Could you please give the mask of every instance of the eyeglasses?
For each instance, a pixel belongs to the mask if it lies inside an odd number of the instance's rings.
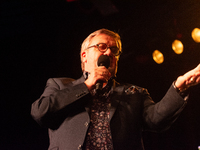
[[[108,49],[109,48],[114,55],[117,56],[121,55],[121,52],[117,46],[110,47],[106,46],[108,45],[104,43],[100,43],[95,45],[94,45],[87,48],[88,49],[93,47],[97,47],[100,52],[105,53]]]

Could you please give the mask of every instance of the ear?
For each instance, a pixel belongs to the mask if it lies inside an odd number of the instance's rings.
[[[82,58],[82,62],[87,62],[86,56],[86,52],[84,52],[86,51],[82,52],[81,56]]]

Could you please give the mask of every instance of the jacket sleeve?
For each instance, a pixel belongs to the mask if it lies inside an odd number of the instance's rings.
[[[62,89],[60,85],[57,80],[56,80],[52,78],[48,80],[44,91],[40,98],[33,103],[31,109],[31,114],[34,119],[40,124],[47,127],[52,128],[56,128],[67,118],[71,116],[69,115],[74,115],[80,111],[83,111],[84,107],[89,99],[91,99],[87,97],[90,96],[89,91],[86,85],[83,83],[78,84],[74,85],[70,82]]]
[[[178,117],[187,103],[188,95],[184,97],[183,97],[171,86],[163,98],[159,102],[155,104],[151,99],[147,91],[143,91],[144,95],[144,108],[143,112],[144,124],[144,129],[146,130],[157,131],[159,132],[168,129],[171,125]]]

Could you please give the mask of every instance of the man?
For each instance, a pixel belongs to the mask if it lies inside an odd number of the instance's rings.
[[[49,128],[49,137],[50,141],[49,150],[73,150],[77,149],[92,150],[139,150],[143,149],[141,138],[141,134],[142,130],[158,131],[162,131],[170,127],[171,124],[175,121],[186,104],[188,99],[188,88],[199,83],[200,81],[200,65],[182,76],[178,77],[169,89],[161,101],[155,104],[146,89],[130,84],[120,84],[115,81],[115,76],[117,72],[117,63],[122,50],[120,36],[116,33],[106,29],[100,29],[89,35],[82,44],[80,55],[81,59],[81,64],[83,72],[83,76],[79,79],[75,80],[70,78],[53,78],[48,80],[44,92],[39,99],[33,103],[31,113],[34,119],[40,124]],[[109,66],[100,65],[97,63],[102,55],[108,56]],[[103,83],[103,88],[99,90],[95,89],[98,83]]]

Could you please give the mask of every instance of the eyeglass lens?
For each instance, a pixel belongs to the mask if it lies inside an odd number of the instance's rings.
[[[98,49],[103,52],[105,52],[108,48],[106,44],[105,43],[102,43],[98,44]],[[116,47],[109,47],[114,55],[117,55],[115,56],[119,55],[119,49]]]

